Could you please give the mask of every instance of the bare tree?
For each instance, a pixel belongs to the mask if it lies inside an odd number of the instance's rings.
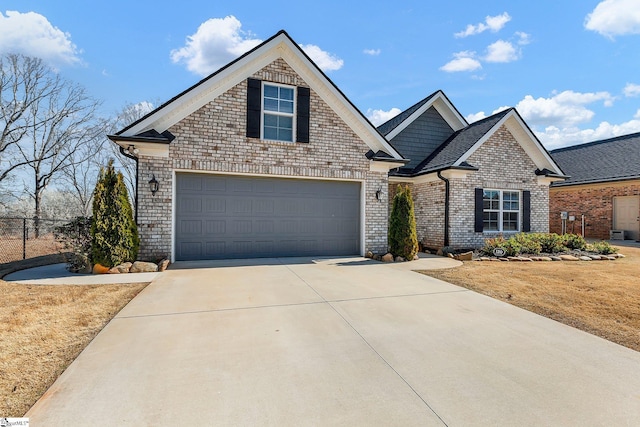
[[[72,165],[88,161],[91,156],[91,150],[86,148],[102,138],[105,128],[97,122],[96,113],[99,102],[89,97],[84,88],[64,79],[43,63],[40,59],[10,54],[4,56],[0,62],[2,91],[1,119],[3,128],[0,141],[3,155],[1,162],[0,180],[5,178],[18,167],[25,169],[31,177],[31,183],[26,185],[27,193],[34,203],[34,211],[37,233],[37,220],[42,215],[42,195],[47,186],[67,168]]]

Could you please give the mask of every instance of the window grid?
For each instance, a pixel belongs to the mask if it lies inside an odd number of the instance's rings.
[[[280,85],[263,83],[263,89],[262,104],[263,113],[262,117],[263,121],[262,127],[263,139],[275,140],[289,142],[293,142],[295,101],[294,100],[295,92],[294,88]]]
[[[494,190],[484,190],[483,199],[483,231],[512,232],[517,232],[520,228],[520,191]]]

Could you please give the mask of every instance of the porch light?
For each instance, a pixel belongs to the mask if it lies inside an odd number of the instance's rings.
[[[375,195],[376,199],[380,202],[382,202],[382,198],[383,192],[381,186],[377,191],[376,189]]]
[[[152,177],[148,182],[149,186],[152,195],[155,195],[156,193],[159,189],[159,183],[156,179],[154,173]]]

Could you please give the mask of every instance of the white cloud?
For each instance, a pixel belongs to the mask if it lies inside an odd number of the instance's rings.
[[[591,13],[587,15],[584,25],[586,29],[598,32],[600,34],[610,38],[617,35],[640,34],[640,2],[637,0],[606,0],[599,3]]]
[[[634,116],[635,119],[640,119],[640,110],[639,108]]]
[[[522,46],[527,45],[531,42],[531,38],[530,34],[529,34],[519,31],[514,34],[518,37],[518,39],[517,43]]]
[[[624,95],[627,97],[633,97],[640,96],[640,85],[637,84],[627,83],[624,89],[623,90]]]
[[[484,111],[481,111],[477,113],[472,113],[466,116],[465,117],[468,123],[473,123],[477,121],[481,120],[487,117],[487,116]]]
[[[452,60],[439,69],[446,72],[454,72],[473,71],[482,68],[481,64],[475,57],[475,52],[464,51],[458,52],[453,55],[455,59]]]
[[[514,47],[512,43],[502,40],[498,40],[492,44],[487,47],[487,54],[484,58],[485,61],[490,62],[503,63],[512,62],[518,60],[520,56],[519,50]]]
[[[252,37],[252,35],[241,30],[241,22],[233,16],[228,16],[224,18],[212,18],[201,24],[193,35],[188,36],[184,47],[172,50],[170,56],[174,63],[185,62],[188,70],[200,75],[208,75],[261,43],[262,40]]]
[[[571,91],[563,91],[548,98],[540,97],[536,99],[528,95],[516,105],[518,111],[529,124],[536,125],[556,126],[567,128],[582,123],[587,122],[592,119],[595,113],[586,106],[592,103],[602,101],[605,106],[611,106],[615,98],[607,92],[583,93]]]
[[[324,71],[333,71],[338,70],[343,67],[344,61],[336,56],[323,50],[319,47],[311,44],[301,45],[300,46],[309,57],[315,62],[318,67]]]
[[[376,109],[368,109],[366,113],[366,117],[376,126],[382,124],[401,113],[400,109],[394,107],[387,111]]]
[[[170,52],[171,60],[175,63],[185,63],[188,70],[196,74],[204,76],[213,72],[260,44],[263,40],[257,38],[250,32],[243,31],[241,22],[234,16],[230,15],[224,18],[211,18],[200,25],[195,33],[187,37],[185,46]],[[318,66],[325,71],[339,70],[343,65],[343,60],[321,49],[317,46],[309,44],[300,46]]]
[[[380,49],[365,49],[364,48],[363,53],[367,55],[376,56],[380,55],[381,51]]]
[[[488,30],[492,32],[496,32],[502,29],[511,19],[510,15],[506,12],[502,13],[504,14],[493,16],[487,16],[484,22],[479,23],[475,25],[468,24],[464,31],[453,34],[457,38],[462,38],[473,35],[476,35]]]
[[[580,129],[577,127],[571,127],[561,128],[554,126],[548,126],[541,132],[533,131],[536,135],[543,143],[547,149],[553,149],[588,142],[611,138],[632,133],[640,132],[640,114],[637,114],[634,119],[620,124],[611,124],[607,122],[602,122],[594,129]]]
[[[6,18],[0,11],[0,53],[17,53],[40,58],[55,67],[65,65],[73,65],[81,62],[79,56],[81,52],[71,40],[70,34],[63,31],[51,24],[45,16],[34,12],[21,13],[16,11],[6,11]]]

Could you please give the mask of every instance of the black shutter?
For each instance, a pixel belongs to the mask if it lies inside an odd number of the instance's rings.
[[[296,129],[296,142],[307,143],[309,142],[309,131],[310,109],[310,89],[306,87],[297,87],[297,106]]]
[[[261,94],[261,81],[256,79],[249,78],[247,81],[248,82],[247,93],[247,117],[246,136],[253,138],[260,138]]]
[[[530,221],[531,208],[530,205],[530,191],[523,191],[522,198],[523,207],[522,220],[522,232],[531,232]]]
[[[484,228],[483,221],[483,197],[484,193],[482,188],[476,188],[475,191],[475,232],[483,232],[483,226]]]

